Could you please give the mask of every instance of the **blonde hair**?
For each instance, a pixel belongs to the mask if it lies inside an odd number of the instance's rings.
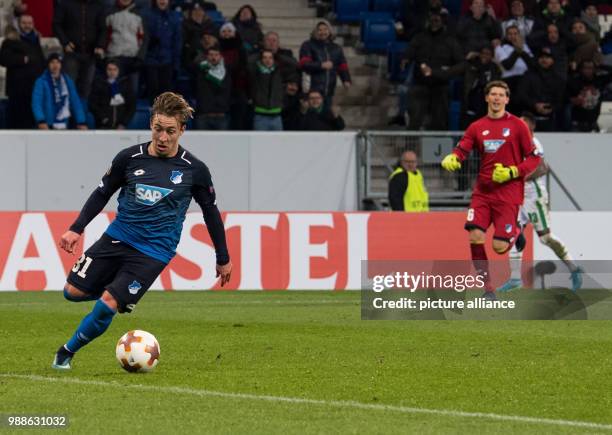
[[[184,98],[179,94],[171,92],[164,92],[155,98],[151,111],[151,118],[158,114],[173,117],[177,117],[181,126],[186,125],[189,119],[193,117],[194,110]]]

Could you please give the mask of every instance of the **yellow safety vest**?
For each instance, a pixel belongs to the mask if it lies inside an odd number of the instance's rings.
[[[424,180],[421,172],[417,169],[416,173],[411,172],[407,172],[408,176],[408,186],[404,194],[403,200],[404,206],[404,211],[409,212],[422,212],[429,211],[428,198],[429,198],[428,193],[424,184]],[[403,168],[399,167],[390,175],[389,180],[399,173],[406,172]]]

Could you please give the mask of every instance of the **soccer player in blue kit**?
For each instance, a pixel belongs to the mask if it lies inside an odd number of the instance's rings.
[[[153,138],[150,142],[129,147],[118,153],[99,185],[86,202],[77,219],[59,241],[59,247],[72,254],[86,225],[100,213],[115,191],[121,189],[118,198],[118,213],[101,238],[79,258],[68,277],[64,290],[65,299],[76,302],[96,300],[92,311],[84,318],[70,339],[58,349],[52,365],[54,369],[69,370],[75,353],[81,348],[106,331],[116,313],[129,313],[173,257],[180,237],[185,216],[192,198],[200,205],[208,231],[215,248],[217,261],[216,272],[223,286],[230,280],[232,267],[226,244],[224,225],[217,207],[215,192],[210,173],[206,165],[178,144],[193,110],[180,95],[167,92],[158,96],[153,103],[150,124]]]

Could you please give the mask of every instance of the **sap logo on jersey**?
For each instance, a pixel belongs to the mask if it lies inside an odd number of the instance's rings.
[[[173,192],[173,190],[159,187],[142,184],[136,184],[135,194],[136,202],[145,205],[152,206],[159,202],[159,201]]]
[[[489,140],[484,140],[483,143],[484,147],[484,151],[487,153],[493,153],[497,152],[500,147],[505,143],[505,140],[498,140],[493,139]]]

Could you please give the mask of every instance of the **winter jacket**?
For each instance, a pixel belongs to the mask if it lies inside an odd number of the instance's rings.
[[[127,126],[132,118],[136,108],[136,101],[130,81],[127,77],[123,77],[119,78],[117,83],[119,92],[123,98],[124,103],[120,105],[111,105],[111,86],[105,78],[101,77],[94,81],[89,99],[89,108],[95,118],[96,128],[101,129],[116,129],[118,125]]]
[[[324,110],[320,112],[311,109],[301,116],[299,123],[298,130],[307,131],[339,131],[345,129],[345,124],[343,118],[339,116],[335,118],[330,110]]]
[[[560,108],[564,100],[565,82],[555,71],[553,68],[543,69],[539,65],[532,70],[527,72],[520,81],[517,98],[524,106],[525,110],[535,111],[535,103],[549,103],[555,111]]]
[[[107,34],[107,55],[110,57],[144,57],[144,51],[145,47],[143,43],[144,35],[144,26],[142,17],[135,11],[135,4],[133,3],[125,8],[114,7],[106,18]]]
[[[227,70],[223,79],[219,84],[214,81],[207,78],[206,70],[198,69],[197,78],[197,111],[198,115],[214,113],[228,113],[230,108],[232,85],[231,76]]]
[[[145,64],[150,65],[165,65],[172,64],[177,71],[180,66],[182,40],[181,29],[181,15],[176,11],[167,9],[163,11],[156,7],[151,7],[144,15],[145,30],[148,42],[145,58]]]
[[[486,44],[490,44],[493,39],[502,39],[501,24],[486,13],[478,20],[470,13],[459,20],[456,31],[457,37],[464,53],[472,51],[478,51]]]
[[[455,38],[442,29],[434,33],[429,28],[414,37],[407,50],[405,57],[408,62],[414,62],[415,66],[414,71],[414,83],[419,85],[432,86],[447,84],[452,77],[459,75],[463,72],[464,67],[461,49],[457,43]],[[424,77],[419,66],[424,63],[428,65],[432,70],[431,76]]]
[[[57,6],[53,19],[53,30],[55,35],[59,40],[63,48],[70,42],[74,44],[76,53],[93,54],[94,48],[103,48],[106,42],[105,15],[105,8],[103,2],[98,0],[62,0]]]
[[[201,45],[201,39],[204,34],[208,34],[217,35],[218,31],[217,26],[207,15],[201,24],[191,19],[184,20],[182,26],[182,37],[183,41],[182,52],[182,58],[183,66],[187,68],[194,60],[198,53],[198,50]]]
[[[257,51],[261,48],[263,40],[263,34],[260,23],[253,19],[246,22],[243,22],[236,18],[231,21],[235,25],[237,32],[240,36],[245,49],[249,54]]]
[[[36,124],[45,123],[49,126],[53,125],[55,121],[55,110],[53,100],[53,90],[50,86],[48,81],[49,71],[47,70],[36,80],[32,95],[32,110]],[[74,83],[70,77],[66,74],[62,74],[66,82],[68,90],[71,118],[74,119],[77,125],[82,125],[86,123],[86,117],[77,91]]]
[[[341,46],[333,42],[331,37],[325,41],[318,40],[313,36],[303,43],[300,49],[299,60],[299,64],[303,71],[310,74],[310,89],[320,91],[323,96],[334,96],[336,85],[336,77],[338,74],[343,82],[351,82],[351,77],[349,71],[348,64]],[[321,64],[326,61],[331,61],[333,64],[333,68],[329,70],[322,69]]]
[[[266,73],[259,60],[249,63],[248,71],[250,94],[255,113],[266,115],[280,115],[283,106],[284,88],[282,73],[279,67],[275,65]]]
[[[30,99],[35,80],[44,72],[46,64],[41,46],[37,38],[36,42],[24,38],[14,39],[8,38],[4,40],[0,49],[0,65],[7,67],[6,80],[6,92],[9,97],[18,96],[24,97]],[[24,60],[27,55],[28,61],[26,64]]]
[[[242,45],[242,42],[238,34],[236,37],[229,39],[220,39],[219,44],[226,68],[229,72],[231,77],[233,95],[246,95],[248,86],[247,71],[247,54]]]

